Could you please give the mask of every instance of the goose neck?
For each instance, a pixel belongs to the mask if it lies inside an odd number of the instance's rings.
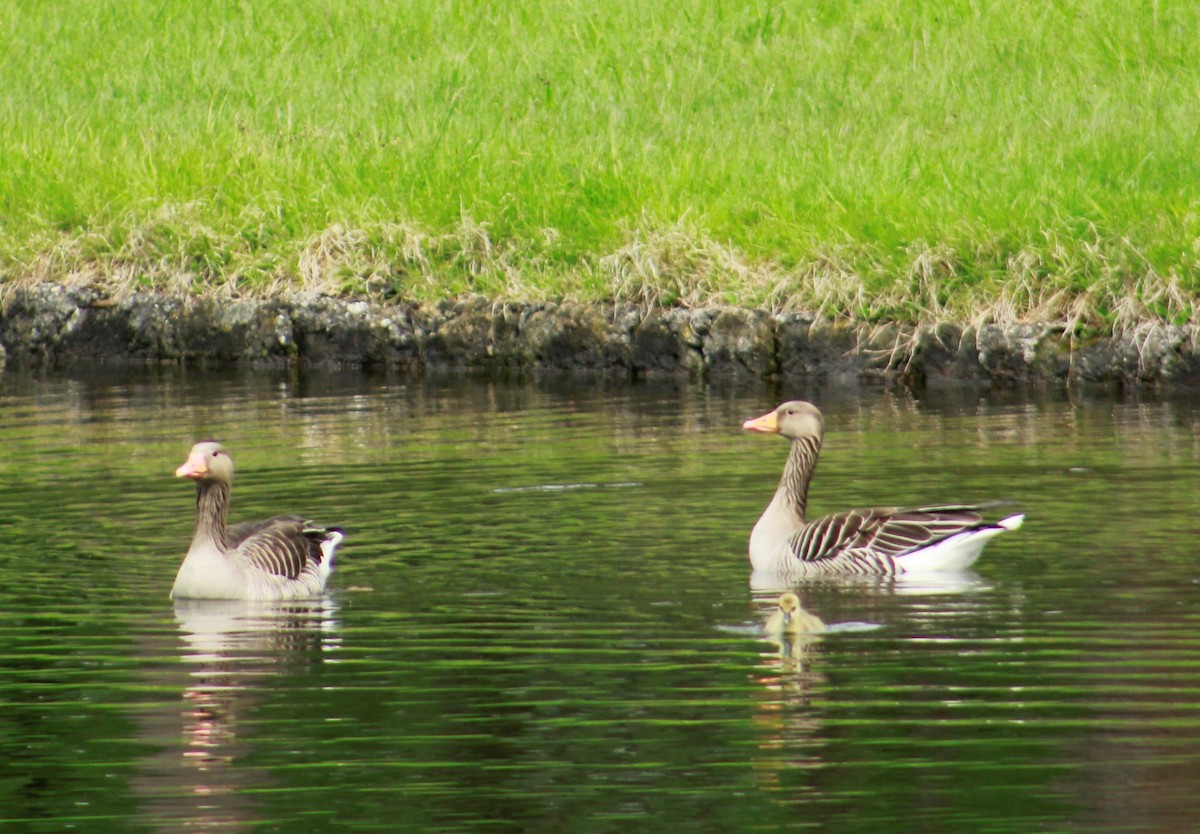
[[[225,531],[226,527],[226,519],[229,500],[229,485],[216,481],[200,481],[197,486],[197,516],[193,542],[207,541],[215,544],[221,551],[225,551],[227,547]]]
[[[795,514],[798,521],[803,521],[806,511],[808,490],[814,473],[821,444],[820,438],[802,438],[793,441],[779,486],[779,493],[784,499],[785,506]]]

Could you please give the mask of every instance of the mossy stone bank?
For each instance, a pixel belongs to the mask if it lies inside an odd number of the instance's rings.
[[[430,304],[380,303],[303,293],[273,298],[198,298],[147,293],[113,298],[96,289],[47,284],[9,289],[0,308],[0,354],[12,365],[52,365],[92,359],[238,363],[256,365],[376,366],[415,371],[438,368],[513,370],[585,370],[647,375],[820,377],[831,380],[921,384],[944,382],[1158,384],[1200,386],[1200,353],[1195,326],[1152,325],[1120,335],[1082,339],[1053,324],[970,325],[948,322],[934,326],[872,325],[829,322],[801,313],[777,314],[731,307],[693,309],[562,302],[504,302],[472,297]]]

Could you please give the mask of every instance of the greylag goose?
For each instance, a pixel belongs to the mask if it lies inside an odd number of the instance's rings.
[[[781,595],[777,605],[764,624],[764,631],[770,635],[794,635],[823,632],[826,625],[816,616],[804,610],[796,594],[788,592]]]
[[[998,534],[1019,528],[1025,516],[1017,513],[994,523],[984,522],[980,513],[988,505],[947,505],[906,509],[888,508],[858,509],[809,520],[805,518],[808,491],[823,438],[823,420],[818,409],[806,401],[791,401],[760,417],[745,422],[742,427],[751,432],[780,434],[790,441],[790,451],[777,491],[750,534],[749,553],[754,570],[770,573],[789,580],[800,577],[845,574],[894,575],[921,572],[966,570],[978,557],[985,543]]]
[[[185,463],[176,470],[177,475],[197,482],[197,518],[192,542],[176,577],[171,598],[190,598],[256,600],[288,600],[316,597],[322,592],[331,570],[335,551],[343,536],[341,529],[316,526],[298,516],[285,516],[225,528],[234,466],[228,452],[217,442],[207,441],[194,445]]]

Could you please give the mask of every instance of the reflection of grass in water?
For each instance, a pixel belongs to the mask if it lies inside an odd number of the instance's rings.
[[[702,3],[526,4],[521,8],[432,0],[402,7],[381,3],[211,4],[70,1],[51,10],[0,11],[10,48],[1,59],[0,194],[7,226],[0,232],[0,262],[6,276],[99,279],[130,287],[267,292],[296,285],[430,299],[467,291],[503,296],[609,298],[800,307],[862,319],[1056,318],[1084,329],[1193,318],[1197,213],[1194,95],[1200,69],[1188,53],[1197,10],[1136,3],[933,5],[914,2],[730,7]]]

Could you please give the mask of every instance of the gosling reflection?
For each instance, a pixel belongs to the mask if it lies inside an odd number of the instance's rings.
[[[261,758],[250,729],[255,726],[254,711],[269,699],[269,683],[275,675],[295,673],[295,667],[320,664],[338,646],[336,608],[329,600],[270,602],[180,600],[174,606],[183,672],[181,702],[171,715],[163,712],[157,735],[178,739],[154,758],[152,775],[143,781],[143,792],[149,796],[152,817],[163,831],[211,830],[242,831],[262,823],[254,805],[254,789],[266,786],[270,778],[264,770],[244,764],[249,757]]]
[[[820,710],[812,705],[817,696],[827,685],[826,677],[820,670],[820,643],[826,627],[821,618],[803,609],[796,593],[785,592],[774,601],[765,620],[761,622],[761,633],[774,649],[760,653],[761,664],[754,677],[760,688],[753,720],[760,733],[755,768],[764,789],[779,789],[781,774],[786,771],[806,772],[821,765],[820,741],[823,724]]]

